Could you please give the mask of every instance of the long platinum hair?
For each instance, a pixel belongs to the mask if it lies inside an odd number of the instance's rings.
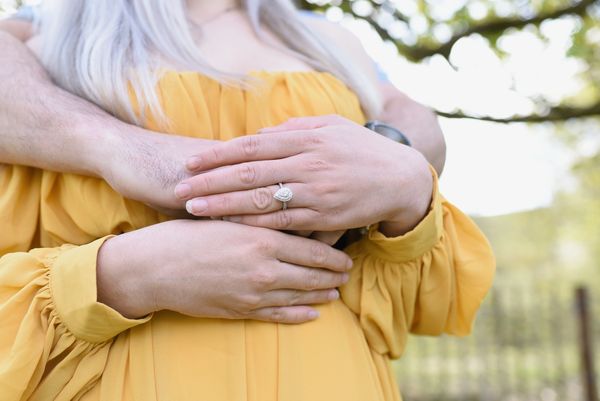
[[[241,77],[229,75],[211,68],[196,46],[187,14],[187,0],[47,0],[42,3],[39,29],[42,39],[41,60],[57,84],[67,90],[91,101],[124,120],[140,124],[143,120],[143,111],[148,110],[157,120],[165,122],[156,89],[165,60],[183,70],[196,71],[225,83],[243,84]],[[376,90],[366,77],[357,69],[346,67],[353,64],[333,46],[315,35],[303,23],[291,0],[241,0],[241,5],[247,14],[255,32],[260,38],[265,27],[275,34],[289,50],[316,70],[330,72],[341,80],[358,95],[366,115],[373,116],[380,108]]]

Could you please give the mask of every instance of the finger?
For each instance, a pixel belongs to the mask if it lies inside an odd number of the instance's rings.
[[[339,292],[335,289],[327,289],[325,290],[308,291],[294,290],[275,290],[266,293],[260,303],[259,307],[293,306],[319,304],[327,303],[339,299]]]
[[[224,216],[267,213],[282,210],[282,202],[273,197],[280,187],[276,185],[272,186],[257,188],[251,190],[231,192],[217,195],[211,195],[199,198],[189,200],[186,204],[186,208],[189,213],[196,216]],[[293,199],[287,203],[287,207],[294,207],[298,208],[308,206],[310,199],[308,189],[305,184],[286,184],[285,186],[292,190],[295,195]]]
[[[323,242],[329,245],[334,245],[344,234],[346,230],[340,230],[338,231],[317,231],[313,232],[310,238]]]
[[[268,307],[255,310],[246,315],[246,318],[271,322],[291,324],[298,324],[314,320],[319,317],[319,313],[315,309],[305,306],[292,306],[290,307]]]
[[[293,130],[306,130],[317,129],[329,125],[337,125],[350,123],[349,121],[337,115],[325,115],[323,116],[295,117],[289,119],[283,123],[272,127],[267,127],[260,130],[259,134],[282,132]]]
[[[226,217],[225,220],[233,222],[258,227],[268,228],[278,230],[317,230],[323,227],[323,216],[318,212],[312,209],[304,207],[305,208],[289,208],[285,210],[280,210],[272,213],[248,215],[230,216]]]
[[[316,240],[299,237],[283,233],[277,233],[276,241],[280,244],[285,244],[285,246],[277,246],[274,250],[274,255],[278,260],[298,266],[305,266],[303,269],[312,267],[325,269],[337,272],[345,272],[351,269],[353,264],[352,259],[344,252],[336,249],[322,242]],[[284,287],[282,288],[303,289],[296,287]],[[329,287],[318,287],[321,288],[328,288],[335,287],[338,285],[333,285]],[[280,235],[282,239],[277,239]],[[312,269],[309,269],[313,275]]]
[[[304,130],[308,130],[320,128],[328,124],[326,122],[325,116],[320,116],[318,117],[307,117],[291,118],[284,122],[278,125],[270,127],[266,127],[258,131],[259,134],[273,133],[289,131]]]
[[[295,172],[299,170],[297,164],[289,159],[282,160],[269,160],[254,162],[249,162],[231,166],[216,169],[199,174],[182,181],[175,189],[175,193],[179,199],[187,200],[198,197],[269,186],[279,182],[299,182]]]
[[[289,233],[294,235],[306,238],[310,238],[314,231],[310,230],[291,230],[293,231],[289,231]]]
[[[193,172],[210,170],[221,166],[232,165],[251,161],[280,159],[296,155],[319,144],[323,141],[317,132],[310,132],[302,131],[289,131],[284,134],[280,133],[275,133],[260,135],[251,135],[234,139],[211,147],[188,159],[186,166],[189,171]]]
[[[343,270],[333,271],[321,268],[306,267],[289,263],[281,262],[280,270],[274,280],[265,285],[260,286],[262,290],[299,290],[304,291],[327,290],[339,287],[346,283],[349,279],[348,268],[345,266]]]

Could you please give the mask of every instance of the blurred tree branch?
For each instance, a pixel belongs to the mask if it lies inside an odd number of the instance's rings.
[[[452,47],[461,39],[474,34],[486,35],[500,33],[510,28],[522,28],[530,24],[538,25],[545,21],[559,18],[566,15],[585,15],[588,7],[595,3],[599,0],[581,0],[575,4],[549,12],[539,14],[529,18],[497,18],[489,20],[485,22],[473,25],[462,31],[456,33],[447,41],[436,46],[406,46],[393,39],[387,31],[381,27],[377,28],[375,21],[369,20],[383,39],[394,41],[399,52],[413,61],[421,61],[426,58],[438,54],[449,58]]]
[[[574,0],[559,2],[560,7],[540,7],[536,14],[526,17],[515,15],[508,17],[491,16],[481,21],[473,21],[467,14],[460,11],[453,17],[454,21],[461,21],[465,23],[456,25],[448,40],[438,43],[431,34],[431,30],[421,34],[416,34],[418,39],[416,45],[406,45],[401,39],[394,37],[386,25],[379,24],[384,20],[390,21],[386,18],[381,18],[384,12],[397,21],[410,22],[410,18],[400,12],[392,1],[370,0],[374,10],[367,15],[357,15],[353,6],[355,0],[342,0],[335,3],[343,12],[368,22],[376,31],[382,39],[393,43],[401,55],[414,62],[421,62],[434,55],[440,55],[449,59],[453,47],[458,41],[471,35],[478,34],[489,39],[493,48],[495,45],[495,40],[509,29],[520,30],[529,25],[538,26],[545,21],[558,19],[564,16],[575,15],[585,18],[589,18],[590,6],[600,4],[600,0]],[[436,112],[441,116],[449,118],[463,118],[504,123],[520,122],[533,123],[566,121],[575,118],[600,117],[600,98],[596,103],[583,107],[560,106],[548,107],[537,102],[546,111],[528,115],[517,115],[506,118],[468,114],[461,110],[453,112]],[[313,3],[314,0],[301,0],[302,8],[314,11],[324,11],[333,6],[333,2],[325,4],[321,2]],[[580,32],[580,38],[575,38],[571,50],[577,49],[579,58],[588,57],[592,54],[581,53],[587,44]],[[423,6],[422,13],[431,22],[436,23],[429,17],[429,8]],[[586,59],[589,66],[593,64]],[[584,34],[587,30],[581,29]]]
[[[472,119],[502,123],[524,122],[529,123],[554,122],[560,122],[575,118],[596,117],[600,116],[600,102],[587,107],[571,107],[559,106],[550,108],[548,112],[543,114],[535,114],[523,116],[515,116],[507,118],[497,118],[489,116],[479,116],[469,115],[459,111],[450,113],[437,111],[437,115],[448,118]]]
[[[418,62],[437,54],[449,58],[452,47],[461,39],[474,34],[489,35],[500,33],[510,28],[520,29],[530,24],[538,25],[545,21],[559,18],[566,15],[585,15],[589,6],[600,2],[600,0],[580,0],[568,6],[550,11],[540,13],[528,18],[511,17],[505,18],[491,18],[483,22],[470,24],[465,29],[455,32],[448,41],[434,45],[419,44],[408,46],[392,36],[389,31],[377,22],[376,13],[365,16],[356,15],[352,8],[353,0],[342,0],[338,6],[343,11],[367,22],[378,32],[382,39],[392,41],[400,53],[412,61]],[[408,18],[387,2],[377,6],[389,13],[397,20],[407,22]],[[301,6],[305,9],[313,11],[326,11],[332,4],[319,5],[303,0]]]

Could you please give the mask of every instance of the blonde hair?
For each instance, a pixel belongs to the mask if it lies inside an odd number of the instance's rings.
[[[186,0],[46,0],[42,5],[40,22],[38,28],[43,41],[41,60],[57,84],[67,90],[91,101],[122,119],[140,124],[143,118],[137,115],[131,100],[132,91],[139,110],[148,110],[159,119],[163,116],[155,85],[160,77],[160,60],[168,60],[186,70],[196,71],[224,82],[241,82],[240,77],[233,77],[210,67],[195,45],[186,13],[187,9]],[[375,89],[361,72],[345,66],[351,65],[339,51],[315,35],[305,26],[290,0],[241,0],[241,4],[258,36],[262,37],[262,26],[266,27],[282,41],[289,50],[316,70],[330,72],[346,83],[358,95],[365,114],[372,116],[378,112],[379,100]]]

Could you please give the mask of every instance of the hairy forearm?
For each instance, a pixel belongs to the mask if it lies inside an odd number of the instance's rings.
[[[413,148],[422,153],[430,164],[434,167],[439,176],[442,172],[445,164],[446,152],[446,147],[442,131],[439,124],[437,117],[432,110],[414,101],[394,88],[390,87],[384,87],[383,92],[388,94],[381,120],[396,127],[404,133],[411,142]]]
[[[109,136],[113,133],[118,133],[121,122],[91,103],[75,96],[53,84],[50,78],[32,52],[18,39],[4,32],[0,32],[0,112],[0,162],[10,164],[19,164],[51,170],[84,174],[96,176],[100,175],[99,161],[103,160],[110,145]],[[104,141],[98,141],[101,135]]]

